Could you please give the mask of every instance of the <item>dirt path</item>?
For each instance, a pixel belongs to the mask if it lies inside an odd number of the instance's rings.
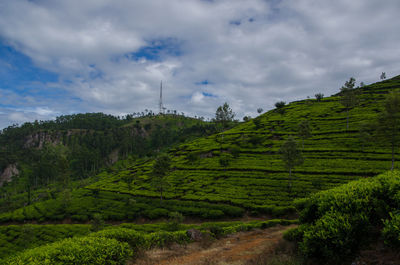
[[[263,253],[275,247],[282,238],[282,233],[286,230],[295,226],[278,226],[262,230],[257,230],[249,232],[241,232],[213,242],[208,244],[205,242],[200,242],[192,243],[186,246],[173,246],[169,249],[156,249],[150,250],[144,253],[134,262],[129,264],[148,265],[156,264],[159,265],[219,265],[227,264],[234,265],[241,265]]]

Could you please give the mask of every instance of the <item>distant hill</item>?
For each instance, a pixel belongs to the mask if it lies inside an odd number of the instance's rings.
[[[0,201],[0,211],[14,208],[29,203],[26,198],[30,195],[21,195],[26,192],[30,193],[42,188],[54,188],[59,189],[66,186],[71,182],[81,181],[97,174],[120,159],[125,159],[129,156],[131,161],[145,156],[149,157],[163,149],[196,137],[212,134],[216,129],[214,124],[197,119],[174,114],[158,115],[149,114],[138,117],[128,116],[121,118],[101,113],[87,113],[61,116],[52,121],[43,121],[24,124],[20,126],[14,125],[4,129],[0,134],[0,189],[3,195]],[[31,200],[35,200],[34,195]]]

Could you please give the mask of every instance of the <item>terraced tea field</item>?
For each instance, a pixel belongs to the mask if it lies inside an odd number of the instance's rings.
[[[392,79],[359,88],[359,104],[349,111],[349,129],[346,130],[346,109],[339,103],[340,95],[335,95],[321,100],[309,99],[290,103],[283,108],[284,113],[280,114],[276,110],[272,110],[248,122],[241,124],[230,130],[204,138],[198,139],[169,151],[173,161],[172,172],[166,177],[169,183],[164,193],[165,198],[197,202],[226,203],[249,209],[255,212],[269,213],[292,208],[293,199],[306,196],[316,191],[330,188],[355,179],[374,176],[391,168],[391,150],[378,140],[374,139],[361,140],[360,129],[366,123],[370,123],[376,120],[378,114],[382,109],[383,100],[388,92],[400,88],[400,76]],[[151,169],[154,161],[150,160],[130,166],[123,170],[109,174],[103,174],[99,181],[87,187],[89,189],[116,192],[143,197],[158,198],[159,194],[151,184]],[[294,136],[303,150],[304,164],[295,168],[292,189],[288,189],[288,174],[280,158],[279,149],[289,136]],[[312,137],[303,140],[298,137],[298,123],[306,119],[311,127]],[[221,158],[228,159],[229,164],[222,166],[220,162]],[[396,159],[400,158],[397,152]]]

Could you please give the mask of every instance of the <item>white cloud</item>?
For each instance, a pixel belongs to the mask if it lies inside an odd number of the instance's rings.
[[[159,83],[162,79],[165,83],[164,103],[168,108],[203,116],[212,116],[217,106],[227,101],[239,115],[256,113],[257,106],[269,110],[277,100],[291,101],[321,92],[327,95],[335,93],[345,80],[352,76],[367,83],[377,81],[381,72],[385,71],[389,77],[400,73],[399,22],[400,2],[396,0],[346,1],[285,0],[279,1],[251,0],[246,1],[234,0],[205,1],[197,0],[170,0],[132,1],[114,0],[66,1],[38,0],[34,1],[15,0],[0,3],[0,37],[21,52],[29,56],[36,65],[59,74],[61,82],[56,85],[82,100],[81,111],[100,111],[117,114],[157,108]],[[173,39],[172,48],[177,49],[178,54],[161,51],[157,60],[133,60],[128,55],[148,45],[152,40]],[[32,104],[40,102],[42,108],[47,107],[57,113],[69,113],[68,102],[59,101],[57,106],[43,99],[34,99]],[[213,83],[207,87],[207,92],[217,96],[212,98],[204,96],[196,83],[202,80],[208,80]],[[23,96],[14,93],[15,98]]]

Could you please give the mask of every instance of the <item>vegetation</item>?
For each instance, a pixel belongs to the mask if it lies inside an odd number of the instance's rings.
[[[289,192],[290,192],[292,185],[292,171],[295,167],[300,165],[304,163],[304,160],[302,155],[300,151],[297,147],[297,143],[295,142],[293,138],[289,137],[289,138],[282,146],[280,150],[281,156],[281,158],[285,164],[285,166],[289,171]]]
[[[158,157],[157,158],[154,163],[153,168],[152,174],[153,176],[152,182],[153,184],[160,193],[160,199],[162,202],[163,196],[163,191],[168,185],[168,183],[165,177],[170,170],[171,164],[171,159],[165,154]]]
[[[395,169],[394,168],[395,152],[395,147],[399,145],[400,137],[400,132],[399,134],[400,126],[400,92],[392,92],[388,94],[388,95],[384,103],[384,108],[383,112],[379,115],[378,122],[378,130],[379,134],[384,141],[390,144],[392,157],[392,163],[391,170]]]
[[[299,136],[302,140],[302,147],[304,150],[304,141],[312,136],[311,131],[310,125],[308,120],[302,120],[298,125],[298,134]]]
[[[224,128],[228,127],[228,124],[234,121],[235,114],[226,101],[223,105],[218,107],[215,116],[215,122],[216,122],[222,125],[222,128]]]
[[[284,112],[283,106],[284,107],[286,103],[287,102],[281,101],[275,103],[276,111],[281,114],[285,113]]]
[[[296,206],[300,212],[300,218],[301,226],[287,233],[286,238],[298,241],[300,250],[305,257],[310,259],[315,258],[324,262],[336,264],[352,257],[361,248],[377,240],[383,235],[386,243],[391,247],[398,247],[400,235],[398,212],[400,208],[400,171],[386,173],[374,178],[358,180],[330,190],[317,193],[308,198],[297,200]]]
[[[39,242],[35,245],[25,246],[15,241],[13,246],[15,251],[11,252],[5,246],[10,246],[10,242],[1,249],[0,257],[5,259],[0,261],[3,264],[125,264],[127,259],[135,257],[137,253],[140,249],[148,249],[154,247],[164,247],[173,243],[186,244],[192,240],[186,231],[193,228],[217,238],[241,231],[246,231],[258,228],[263,229],[278,225],[287,225],[296,223],[296,220],[287,220],[277,219],[267,221],[237,222],[216,222],[204,223],[200,225],[187,225],[181,224],[171,231],[171,223],[164,223],[140,225],[127,223],[116,226],[109,226],[100,231],[88,234],[89,230],[89,225],[63,225],[41,226],[37,225],[21,226],[11,226],[6,228],[13,237],[24,237],[23,231],[27,228],[43,230],[43,227],[50,231],[58,232],[59,241],[51,244],[45,245],[45,244],[53,241],[45,241]],[[68,237],[68,234],[63,234],[62,231],[75,231],[71,229],[84,228],[80,234],[76,233],[79,236],[62,240],[61,239]],[[173,219],[180,218],[176,213]],[[27,251],[21,251],[26,247]],[[36,248],[31,248],[35,246],[40,246]],[[4,228],[1,234],[3,236]],[[14,233],[10,232],[14,229]]]
[[[21,175],[1,188],[0,209],[0,222],[8,229],[7,223],[46,222],[59,222],[86,223],[84,229],[66,233],[40,232],[30,233],[34,226],[18,226],[17,232],[5,232],[1,234],[5,247],[2,264],[29,264],[29,259],[40,264],[46,258],[52,265],[61,262],[86,264],[95,260],[109,264],[122,264],[139,249],[165,245],[174,242],[185,244],[190,240],[184,229],[195,228],[217,237],[240,231],[268,226],[277,223],[291,223],[296,221],[276,221],[241,223],[204,223],[198,226],[182,224],[183,218],[190,217],[207,221],[240,217],[247,215],[277,217],[292,216],[298,208],[302,225],[288,233],[287,237],[296,240],[303,255],[309,259],[332,260],[349,258],[372,239],[382,238],[389,247],[397,248],[399,240],[399,175],[395,162],[399,157],[397,137],[398,95],[394,90],[400,87],[400,77],[354,89],[355,80],[350,79],[339,94],[319,100],[304,100],[280,105],[275,109],[230,129],[222,128],[221,124],[186,118],[174,114],[155,116],[116,118],[106,116],[104,125],[96,124],[89,130],[91,115],[64,119],[60,122],[38,123],[32,127],[25,125],[7,129],[0,134],[1,170],[12,164],[17,164]],[[168,223],[147,225],[125,224],[110,228],[109,221],[158,220],[166,219]],[[85,249],[90,242],[97,249],[108,249],[102,257],[87,249],[88,256],[79,263],[80,248]],[[354,105],[343,105],[348,91],[357,98]],[[156,177],[169,185],[154,185]],[[391,169],[395,170],[375,178],[369,178]],[[73,127],[77,119],[83,129]],[[300,140],[302,144],[301,152],[295,143]],[[49,234],[49,241],[45,236],[38,238],[37,234]],[[118,154],[117,163],[109,154]],[[292,178],[292,168],[296,168],[296,177]],[[32,239],[24,246],[24,237]],[[383,139],[374,142],[368,139]],[[350,115],[352,126],[348,126]]]
[[[323,99],[324,95],[323,93],[318,93],[314,95],[316,96],[315,97],[317,101],[321,101]]]
[[[342,86],[341,91],[341,98],[340,103],[345,107],[347,115],[346,126],[346,130],[348,130],[349,126],[349,110],[356,106],[358,104],[358,100],[356,92],[357,92],[354,88],[356,80],[352,77],[347,81],[346,81],[344,86]]]
[[[31,203],[32,201],[50,199],[57,193],[67,188],[73,188],[77,185],[82,186],[93,180],[94,176],[116,161],[122,159],[127,159],[131,163],[139,158],[152,156],[162,149],[177,143],[181,143],[194,137],[210,134],[216,131],[215,124],[174,114],[158,116],[150,114],[136,118],[128,114],[125,119],[99,113],[87,113],[59,117],[54,121],[27,123],[19,126],[11,126],[0,132],[0,174],[9,166],[15,166],[19,172],[19,176],[14,176],[11,182],[0,183],[0,191],[3,195],[0,201],[0,212],[8,211]]]
[[[240,124],[230,130],[177,145],[166,152],[171,159],[171,170],[164,178],[169,184],[163,191],[163,203],[160,205],[160,192],[152,183],[152,173],[154,162],[151,158],[136,158],[122,160],[109,169],[105,170],[86,183],[71,181],[72,189],[67,205],[62,206],[63,199],[58,193],[36,190],[31,194],[34,202],[31,206],[22,207],[27,193],[0,199],[0,205],[10,205],[0,216],[0,222],[32,220],[42,221],[69,218],[76,222],[92,220],[94,213],[100,213],[105,220],[124,220],[168,218],[168,212],[178,211],[184,215],[209,219],[240,216],[247,212],[254,215],[266,214],[276,216],[294,211],[293,199],[306,197],[315,192],[331,188],[365,176],[374,176],[391,168],[392,151],[383,141],[360,141],[360,130],[365,124],[378,119],[384,107],[384,102],[387,94],[400,86],[400,77],[356,89],[361,103],[350,110],[353,124],[351,130],[345,130],[347,115],[343,110],[339,95],[326,98],[320,102],[307,100],[294,102],[284,107],[285,115],[270,111],[246,123]],[[288,190],[288,171],[278,151],[290,136],[305,143],[301,153],[306,157],[303,164],[296,166],[296,178],[292,179],[292,189]],[[306,116],[313,135],[303,140],[299,134],[299,124]],[[374,134],[373,129],[367,129],[367,134]],[[395,159],[399,155],[395,150]]]

